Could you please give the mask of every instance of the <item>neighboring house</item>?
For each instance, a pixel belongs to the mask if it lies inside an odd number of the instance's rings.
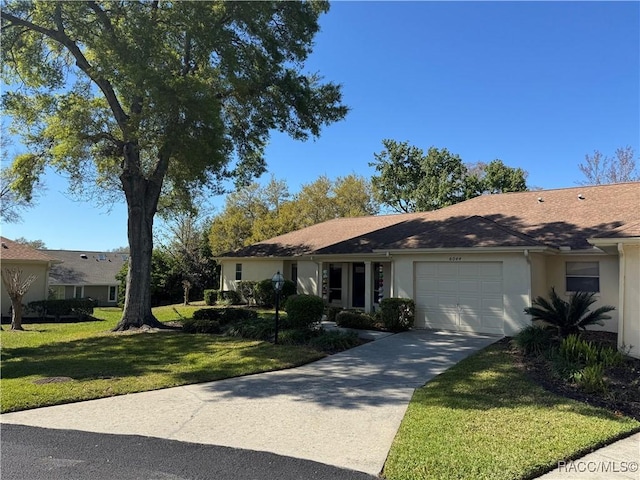
[[[37,250],[26,245],[15,242],[4,237],[0,237],[1,242],[0,249],[0,267],[3,271],[6,268],[16,268],[22,271],[22,280],[27,279],[30,275],[34,275],[38,278],[31,285],[28,291],[23,298],[22,303],[26,305],[30,302],[47,299],[49,286],[49,273],[51,268],[60,261],[54,255]],[[6,290],[4,282],[0,282],[1,300],[0,308],[2,316],[10,316],[11,302]]]
[[[116,276],[130,256],[126,253],[77,251],[59,250],[46,250],[47,254],[54,256],[64,262],[51,268],[49,282],[50,298],[58,299],[81,298],[93,298],[99,306],[117,306],[119,285]]]
[[[264,280],[278,271],[297,284],[298,292],[319,295],[332,305],[373,311],[383,297],[409,297],[416,302],[416,327],[512,335],[531,322],[524,310],[536,296],[547,296],[551,286],[566,298],[571,291],[596,291],[598,300],[594,306],[609,304],[617,307],[603,329],[618,332],[618,344],[627,346],[634,357],[640,356],[640,182],[491,195],[485,195],[432,212],[336,219],[273,238],[220,256],[222,289],[233,290],[238,280]]]

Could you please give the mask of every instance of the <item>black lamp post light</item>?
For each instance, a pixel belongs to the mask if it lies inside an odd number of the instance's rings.
[[[274,344],[278,344],[279,315],[279,306],[280,294],[284,284],[284,278],[282,274],[278,271],[272,278],[272,282],[275,293],[275,331]]]

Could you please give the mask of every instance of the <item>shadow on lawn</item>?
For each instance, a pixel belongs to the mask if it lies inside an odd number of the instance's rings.
[[[34,347],[5,348],[2,352],[2,378],[18,378],[33,375],[40,375],[48,377],[66,376],[78,380],[90,380],[104,378],[143,375],[151,373],[163,373],[175,375],[170,368],[173,364],[190,361],[188,356],[198,352],[210,354],[212,358],[222,355],[228,355],[231,347],[234,353],[243,352],[238,358],[228,360],[219,371],[210,366],[185,372],[179,375],[183,383],[202,381],[202,378],[212,379],[224,377],[233,369],[255,357],[270,359],[266,351],[272,346],[258,342],[240,342],[232,338],[217,337],[214,343],[209,337],[166,332],[149,334],[114,335],[57,343]]]

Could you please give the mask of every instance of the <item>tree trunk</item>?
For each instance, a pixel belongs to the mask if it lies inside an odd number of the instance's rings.
[[[138,328],[144,325],[156,328],[161,328],[165,326],[156,319],[151,310],[151,266],[153,246],[153,222],[156,211],[162,183],[144,177],[139,168],[139,153],[136,147],[129,144],[125,149],[125,167],[121,179],[127,202],[128,212],[128,236],[130,251],[123,316],[113,331],[123,331],[132,328]]]
[[[17,298],[11,298],[12,306],[12,311],[11,330],[24,330],[22,326],[22,297]]]

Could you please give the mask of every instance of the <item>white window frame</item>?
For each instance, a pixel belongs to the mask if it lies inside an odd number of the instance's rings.
[[[110,285],[112,286],[108,286],[108,293],[107,297],[109,302],[116,302],[118,298],[118,286]],[[111,294],[113,288],[114,295],[112,296]]]
[[[581,290],[583,291],[592,292],[597,294],[601,292],[600,285],[600,265],[598,261],[567,261],[565,264],[565,286],[566,292],[572,293],[577,291],[579,291],[569,286],[570,279],[595,279],[597,286],[595,290]],[[583,273],[579,271],[583,269]]]

